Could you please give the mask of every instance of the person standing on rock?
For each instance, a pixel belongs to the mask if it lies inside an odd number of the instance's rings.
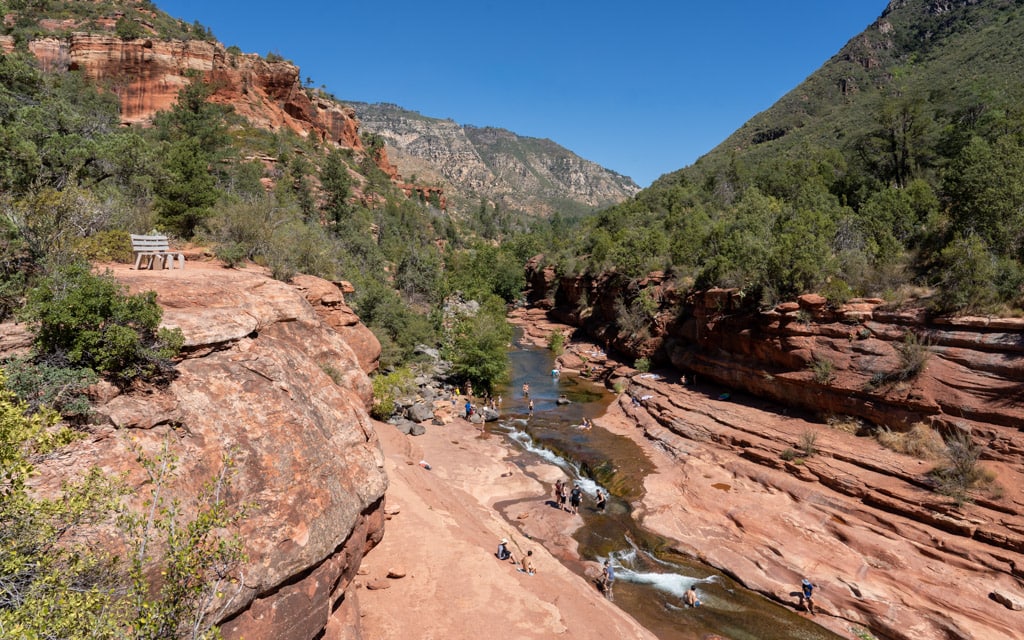
[[[561,479],[557,479],[554,488],[554,501],[557,506],[561,507],[562,481]]]
[[[465,404],[465,417],[467,420],[472,416],[473,409],[471,401],[468,398]]]
[[[615,579],[614,571],[609,558],[605,561],[602,573],[601,584],[601,588],[607,599],[612,600],[613,598],[613,593],[612,591]]]
[[[570,513],[577,515],[582,499],[582,491],[577,483],[570,494]]]
[[[529,384],[525,382],[522,386],[522,391],[524,398],[529,397]]]
[[[815,615],[815,606],[813,598],[813,590],[816,586],[811,583],[809,579],[803,578],[801,585],[800,602],[811,615]]]
[[[599,487],[596,496],[596,507],[599,512],[604,512],[606,505],[607,501],[607,497]]]
[[[528,408],[529,410],[529,416],[532,417],[534,413],[534,403],[533,399],[530,399]]]
[[[562,483],[559,493],[558,501],[558,505],[561,510],[567,510],[566,505],[568,494],[567,487],[567,483]]]

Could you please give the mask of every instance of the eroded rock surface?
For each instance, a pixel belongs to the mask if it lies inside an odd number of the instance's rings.
[[[351,313],[339,297],[323,303],[334,284],[302,278],[302,287],[273,280],[255,270],[233,270],[191,261],[183,271],[137,271],[113,264],[114,275],[133,292],[154,291],[164,311],[164,325],[181,329],[187,341],[176,379],[165,387],[144,386],[122,393],[104,387],[95,409],[100,425],[59,464],[44,470],[44,485],[97,464],[111,475],[126,472],[137,499],[146,494],[146,474],[136,460],[138,450],[153,457],[166,443],[178,464],[164,490],[168,499],[180,499],[186,512],[194,512],[200,487],[219,473],[227,456],[236,464],[228,489],[230,504],[250,506],[239,527],[248,559],[240,568],[241,590],[219,617],[226,638],[315,638],[328,627],[351,630],[352,609],[345,595],[363,556],[382,537],[384,492],[387,484],[380,447],[366,409],[373,391],[360,360],[370,367],[377,359],[370,349],[360,356],[331,325],[346,326]],[[312,288],[324,292],[315,307],[306,300]]]
[[[514,316],[530,341],[543,346],[551,331],[560,330],[573,341],[559,361],[564,375],[576,371],[626,391],[598,425],[634,438],[659,468],[648,480],[638,514],[644,525],[675,541],[679,549],[728,572],[750,588],[795,607],[797,585],[805,574],[820,585],[818,622],[845,634],[854,626],[869,629],[879,637],[903,640],[1019,638],[1024,620],[1014,606],[1024,595],[1024,474],[1022,470],[1021,334],[1018,320],[965,318],[928,322],[920,311],[890,311],[877,300],[860,300],[832,309],[821,298],[808,296],[763,313],[742,313],[736,291],[711,291],[683,301],[662,275],[630,284],[632,290],[601,288],[610,281],[559,280],[554,299],[543,292],[555,282],[554,274],[538,267],[530,276],[540,308],[519,310]],[[955,428],[968,431],[984,449],[981,463],[991,482],[970,491],[970,501],[960,506],[937,492],[931,472],[941,461],[913,457],[884,448],[870,434],[872,424],[900,433],[916,422],[938,432]],[[614,333],[615,300],[652,285],[662,310],[651,323],[650,339],[631,341]],[[923,371],[912,377],[871,382],[877,373],[896,372],[902,365],[900,347],[909,332],[922,337],[928,351]],[[643,373],[623,363],[642,356],[653,360],[656,373]],[[813,370],[814,359],[829,359],[828,377]]]

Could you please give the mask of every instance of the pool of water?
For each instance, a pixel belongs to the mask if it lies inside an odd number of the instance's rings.
[[[617,570],[613,601],[662,639],[691,639],[714,633],[733,640],[835,640],[839,637],[795,612],[744,588],[718,571],[670,550],[667,541],[639,527],[633,518],[631,504],[643,496],[643,479],[653,467],[635,442],[597,427],[587,430],[579,429],[582,419],[602,415],[615,395],[583,379],[551,375],[553,356],[547,349],[516,347],[511,352],[511,385],[497,391],[503,395],[503,419],[486,427],[490,432],[501,435],[525,457],[543,459],[562,468],[588,494],[580,513],[584,523],[576,535],[582,558],[602,562],[609,557]],[[693,584],[704,604],[697,608],[684,607],[681,596]],[[598,486],[611,495],[607,508],[601,513],[592,504]],[[534,404],[532,417],[521,388],[528,383]],[[558,404],[560,395],[570,400],[570,404]],[[724,484],[715,488],[726,492],[732,488]],[[582,575],[583,566],[569,566]]]

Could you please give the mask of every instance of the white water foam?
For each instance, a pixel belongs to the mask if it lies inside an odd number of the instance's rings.
[[[550,451],[537,445],[527,433],[510,424],[498,423],[503,427],[509,430],[508,436],[526,450],[542,458],[548,462],[564,470],[571,477],[573,484],[578,484],[585,494],[592,497],[596,496],[597,489],[601,488],[607,496],[608,491],[592,480],[581,473],[577,465]]]

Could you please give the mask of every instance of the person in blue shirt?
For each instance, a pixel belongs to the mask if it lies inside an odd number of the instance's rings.
[[[804,578],[801,583],[801,594],[800,596],[801,604],[805,606],[807,610],[811,615],[815,615],[813,596],[813,592],[815,585],[811,583],[809,579]]]

